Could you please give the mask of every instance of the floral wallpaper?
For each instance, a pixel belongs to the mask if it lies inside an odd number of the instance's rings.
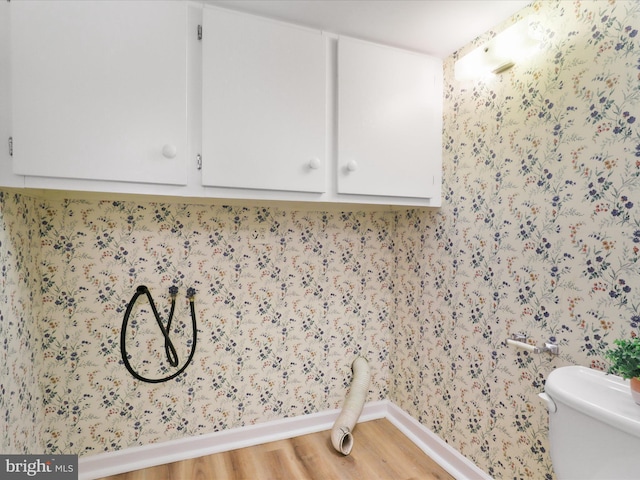
[[[43,289],[43,319],[48,333],[44,338],[45,372],[42,383],[46,416],[44,432],[47,450],[86,454],[203,433],[339,407],[349,383],[351,362],[361,353],[370,360],[373,370],[370,399],[387,398],[389,317],[392,303],[391,279],[394,263],[391,235],[395,226],[393,214],[291,212],[275,209],[156,204],[69,201],[41,205]],[[183,363],[189,354],[192,330],[185,290],[194,287],[198,335],[196,356],[184,375],[169,383],[147,384],[135,380],[122,366],[119,334],[126,307],[138,285],[148,285],[164,323],[168,317],[169,287],[179,287],[172,337]],[[132,364],[143,376],[158,378],[170,367],[164,359],[163,341],[148,304],[142,297],[133,313],[127,339]]]
[[[640,162],[640,39],[640,3],[632,1],[540,1],[524,9],[515,19],[534,14],[543,46],[541,53],[495,78],[460,84],[453,77],[454,60],[493,35],[491,31],[445,61],[444,175],[443,208],[389,211],[317,211],[315,206],[233,207],[140,201],[58,200],[0,191],[0,329],[3,343],[0,411],[3,415],[1,451],[93,454],[340,407],[350,381],[350,363],[358,354],[368,357],[373,373],[368,400],[391,399],[495,478],[553,478],[547,438],[548,413],[538,396],[551,369],[572,364],[606,369],[602,354],[616,338],[639,334]],[[133,379],[120,359],[120,329],[125,309],[139,285],[148,286],[163,322],[169,317],[170,287],[178,287],[176,310],[170,333],[182,363],[193,345],[187,290],[194,287],[198,329],[196,354],[185,374],[167,383],[147,384]],[[164,342],[144,297],[134,306],[126,336],[131,365],[151,378],[173,370],[164,357]],[[550,338],[560,344],[561,356],[533,355],[505,346],[507,336],[524,331],[536,345]]]
[[[437,213],[411,212],[399,220],[396,244],[398,262],[396,296],[398,301],[391,370],[391,398],[495,478],[551,478],[546,409],[538,396],[551,369],[572,364],[607,369],[602,353],[618,338],[640,334],[640,124],[640,1],[546,2],[537,2],[521,12],[518,17],[535,16],[543,51],[499,76],[467,83],[456,82],[453,73],[454,61],[490,37],[491,33],[445,61],[444,175],[443,206]],[[541,345],[550,338],[560,345],[560,358],[525,353],[506,346],[505,340],[516,331],[528,334],[531,343]]]
[[[35,202],[29,198],[0,191],[0,341],[2,345],[0,349],[0,453],[43,452],[41,426],[43,421],[42,394],[39,384],[43,359],[39,353],[40,335],[36,324],[40,302],[38,255],[38,209]]]

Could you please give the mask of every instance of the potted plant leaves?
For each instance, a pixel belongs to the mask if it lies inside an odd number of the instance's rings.
[[[612,373],[630,381],[631,392],[635,402],[640,405],[640,337],[636,337],[629,339],[618,339],[613,341],[616,347],[605,352],[605,356],[611,363],[608,373]]]

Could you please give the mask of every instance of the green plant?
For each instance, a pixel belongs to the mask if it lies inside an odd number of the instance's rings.
[[[629,339],[620,339],[614,340],[614,344],[618,347],[605,352],[605,357],[611,361],[609,372],[620,376],[625,379],[640,377],[640,337]]]

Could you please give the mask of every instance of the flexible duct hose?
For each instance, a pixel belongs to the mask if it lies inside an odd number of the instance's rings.
[[[353,375],[350,390],[346,397],[342,410],[335,422],[332,429],[331,436],[332,445],[338,451],[345,455],[349,454],[353,445],[352,431],[355,426],[362,411],[367,394],[370,380],[370,371],[367,360],[362,357],[357,357],[352,365],[352,369]]]

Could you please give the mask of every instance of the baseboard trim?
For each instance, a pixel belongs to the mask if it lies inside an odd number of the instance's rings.
[[[329,410],[303,416],[288,418],[191,437],[83,457],[79,459],[79,480],[94,480],[109,476],[159,465],[256,445],[331,429],[341,410]],[[382,418],[388,419],[419,447],[458,480],[473,479],[492,480],[489,476],[432,432],[391,402],[386,400],[366,403],[358,421],[362,422]]]
[[[385,417],[408,438],[457,480],[494,480],[489,475],[460,453],[454,448],[399,407],[390,401],[387,406],[387,413]]]

